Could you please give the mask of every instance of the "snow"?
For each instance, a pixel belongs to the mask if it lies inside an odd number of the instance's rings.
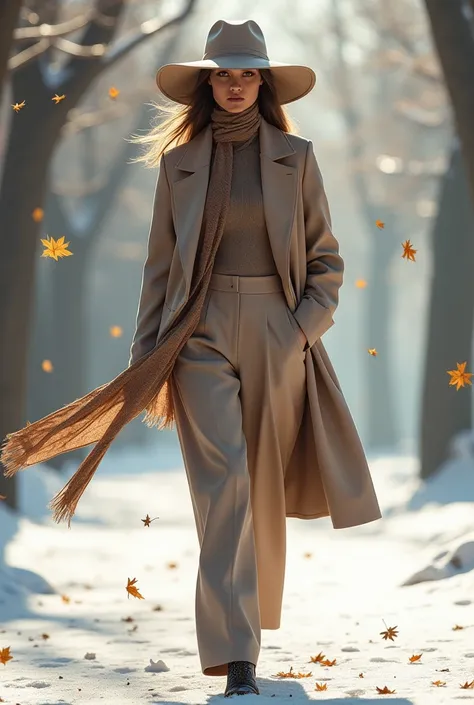
[[[201,674],[194,624],[194,599],[199,550],[188,487],[179,449],[164,432],[145,450],[109,450],[79,505],[70,527],[53,522],[47,504],[77,468],[77,463],[60,476],[46,466],[36,466],[20,472],[21,513],[17,515],[0,503],[0,650],[9,647],[13,658],[0,668],[0,697],[7,703],[50,705],[85,703],[189,703],[224,702],[225,677],[208,677]],[[385,698],[400,705],[434,705],[474,699],[474,689],[461,689],[460,685],[474,680],[474,465],[472,436],[466,433],[452,444],[452,458],[426,483],[419,481],[417,458],[396,455],[368,458],[383,514],[382,520],[350,529],[334,530],[329,518],[307,521],[288,518],[287,569],[281,630],[264,630],[257,673],[260,696],[247,694],[245,702],[297,702],[366,703]],[[126,596],[127,579],[135,578],[143,600]],[[278,672],[311,673],[307,678],[279,678]],[[326,666],[310,661],[320,653],[337,664]],[[396,626],[398,634],[393,640],[383,639],[381,632]],[[141,520],[148,515],[155,520],[146,528]],[[327,684],[327,691],[316,691],[316,683]],[[386,685],[395,694],[378,694]],[[438,688],[431,683],[439,679],[447,684]],[[412,663],[409,657],[420,654],[422,658]]]

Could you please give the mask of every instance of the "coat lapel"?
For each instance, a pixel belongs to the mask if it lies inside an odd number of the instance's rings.
[[[266,222],[270,241],[276,266],[286,290],[291,290],[289,278],[289,257],[290,241],[297,196],[297,167],[280,164],[277,160],[293,155],[295,151],[283,132],[262,119],[259,135],[260,141],[260,158],[263,202]],[[175,229],[180,256],[186,283],[186,295],[189,295],[192,274],[203,217],[209,179],[212,148],[212,129],[209,125],[187,144],[187,148],[175,166],[171,180],[172,205]]]

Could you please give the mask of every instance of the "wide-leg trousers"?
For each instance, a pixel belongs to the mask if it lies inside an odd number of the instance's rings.
[[[200,548],[195,604],[196,630],[202,673],[211,676],[227,675],[227,662],[245,659],[257,665],[261,641],[261,629],[278,629],[280,625],[286,558],[285,470],[294,447],[304,411],[306,384],[304,342],[297,322],[287,305],[279,276],[238,276],[213,273],[197,328],[182,350],[174,366],[171,382],[177,430],[189,485]]]

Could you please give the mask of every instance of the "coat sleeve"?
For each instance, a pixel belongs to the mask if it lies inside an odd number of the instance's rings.
[[[148,239],[147,252],[147,258],[144,264],[139,303],[136,318],[136,328],[130,350],[129,367],[154,348],[160,324],[165,297],[169,272],[176,240],[172,216],[169,182],[167,175],[164,155],[162,155],[159,167],[159,173],[155,190],[152,218]]]
[[[307,274],[304,294],[293,314],[306,336],[308,343],[305,349],[312,346],[334,323],[332,317],[338,305],[338,294],[343,281],[344,263],[339,253],[339,245],[331,230],[331,217],[322,177],[314,152],[312,142],[308,141],[302,184],[306,246]]]

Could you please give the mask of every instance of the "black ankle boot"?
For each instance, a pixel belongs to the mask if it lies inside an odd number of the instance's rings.
[[[259,694],[259,690],[255,678],[255,665],[247,661],[234,661],[228,663],[227,683],[225,693],[225,698],[234,694],[249,694],[247,693]]]

